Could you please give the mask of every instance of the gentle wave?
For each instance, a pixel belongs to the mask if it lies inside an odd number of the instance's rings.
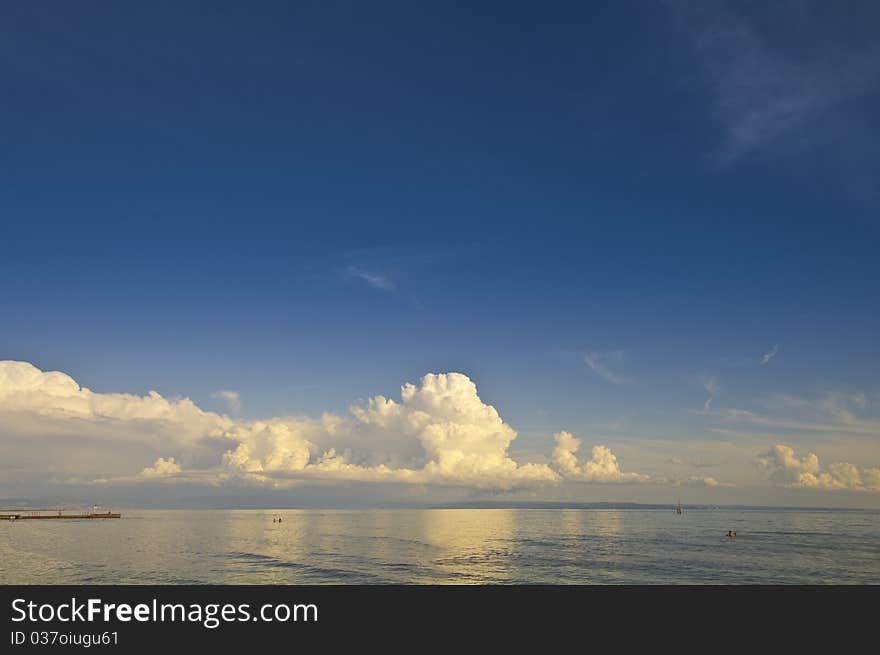
[[[4,582],[26,584],[207,584],[344,584],[854,584],[880,584],[880,513],[738,510],[685,511],[683,515],[657,510],[563,510],[470,509],[464,510],[341,510],[127,511],[119,521],[36,521],[0,526],[0,573]],[[731,529],[737,532],[735,540],[724,536]],[[271,521],[281,513],[284,523]]]

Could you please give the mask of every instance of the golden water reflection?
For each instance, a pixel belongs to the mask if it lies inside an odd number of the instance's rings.
[[[761,511],[691,511],[677,517],[671,512],[640,510],[461,509],[457,510],[315,510],[129,511],[119,521],[25,521],[0,525],[0,575],[7,584],[199,583],[280,584],[446,583],[467,584],[527,583],[576,584],[605,583],[880,583],[880,566],[875,545],[880,534],[880,513]],[[731,528],[741,535],[734,541],[722,536]]]

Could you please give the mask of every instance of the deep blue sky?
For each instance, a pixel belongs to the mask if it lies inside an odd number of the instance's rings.
[[[683,436],[688,412],[704,406],[704,378],[717,375],[728,406],[739,406],[767,394],[877,389],[880,259],[877,255],[880,157],[878,7],[866,1],[834,13],[827,3],[497,3],[325,2],[238,3],[6,3],[0,23],[0,357],[65,371],[94,390],[190,396],[208,408],[217,389],[239,390],[246,416],[336,410],[375,393],[397,396],[399,385],[431,371],[462,371],[478,382],[481,396],[527,436],[623,420],[640,435]],[[630,383],[611,384],[583,363],[592,352]],[[777,344],[776,368],[752,366]]]

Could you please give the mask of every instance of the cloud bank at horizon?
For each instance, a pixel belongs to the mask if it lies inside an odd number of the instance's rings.
[[[517,462],[508,452],[518,433],[503,420],[496,409],[480,400],[475,383],[463,373],[429,373],[417,384],[403,384],[399,400],[377,395],[343,415],[326,412],[317,418],[302,416],[246,420],[204,410],[188,398],[168,399],[153,390],[142,396],[124,393],[98,393],[79,385],[70,375],[55,371],[43,371],[27,362],[0,361],[0,436],[5,472],[33,470],[32,459],[55,461],[56,481],[83,484],[149,484],[184,482],[215,486],[229,483],[284,488],[305,482],[380,482],[464,487],[490,491],[533,489],[565,483],[604,484],[669,484],[716,488],[735,486],[712,476],[675,477],[623,470],[614,451],[602,444],[592,445],[589,458],[578,460],[581,440],[566,430],[555,433],[555,447],[544,462]],[[880,492],[880,468],[859,468],[845,461],[822,467],[814,453],[797,459],[791,446],[777,443],[757,458],[765,481],[777,487],[835,491]]]
[[[770,480],[785,486],[796,488],[809,488],[823,490],[851,490],[880,492],[880,468],[866,468],[860,471],[854,464],[843,462],[832,463],[823,469],[817,455],[811,452],[801,458],[796,457],[793,447],[778,443],[758,458],[758,463],[767,473]]]
[[[95,474],[102,483],[184,479],[217,484],[234,479],[280,487],[305,479],[454,485],[503,490],[552,484],[568,479],[602,483],[649,481],[648,475],[623,472],[611,450],[599,444],[593,448],[591,460],[578,464],[576,453],[580,442],[568,433],[559,433],[552,463],[517,463],[507,451],[518,433],[502,420],[496,409],[480,400],[475,383],[462,373],[426,374],[418,384],[403,384],[400,401],[375,395],[365,405],[352,407],[350,417],[324,413],[320,418],[277,417],[261,420],[242,420],[201,409],[189,398],[170,400],[153,391],[143,396],[121,393],[97,393],[79,385],[72,377],[57,371],[45,372],[27,362],[1,361],[0,366],[0,418],[17,440],[78,443],[84,439],[108,458],[116,451],[142,461]]]

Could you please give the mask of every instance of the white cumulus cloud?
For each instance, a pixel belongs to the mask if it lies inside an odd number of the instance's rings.
[[[648,476],[641,474],[621,471],[617,458],[609,448],[603,445],[597,445],[592,448],[591,459],[579,465],[577,453],[581,445],[581,440],[575,437],[570,432],[562,431],[555,435],[556,446],[552,452],[552,461],[557,471],[566,479],[605,483],[642,482],[649,480]]]
[[[765,471],[772,482],[790,487],[829,490],[839,490],[880,491],[880,469],[874,468],[865,469],[864,474],[853,464],[843,462],[833,463],[823,468],[816,453],[809,453],[801,458],[796,457],[793,447],[782,444],[776,444],[768,451],[759,456],[758,463]]]
[[[144,468],[139,475],[145,478],[155,478],[180,473],[182,469],[180,465],[176,462],[174,457],[170,457],[166,459],[159,457],[152,466]]]
[[[475,383],[461,373],[427,374],[419,384],[404,384],[399,401],[378,395],[346,416],[327,413],[320,417],[280,417],[254,421],[238,420],[201,409],[188,399],[169,400],[153,390],[144,396],[93,392],[62,372],[45,372],[26,362],[0,361],[0,421],[7,428],[0,445],[19,455],[27,449],[68,453],[61,459],[82,475],[90,473],[104,480],[157,479],[180,471],[178,459],[165,458],[170,451],[188,461],[187,474],[204,480],[209,473],[218,479],[240,478],[275,485],[301,479],[407,482],[505,489],[557,482],[560,476],[546,464],[518,463],[507,452],[517,432],[502,420],[496,409],[480,400]],[[87,449],[97,449],[101,456],[86,456]],[[90,470],[98,460],[103,468],[99,471]]]
[[[44,372],[28,362],[0,361],[0,413],[9,432],[38,434],[87,433],[91,436],[136,442],[146,441],[153,443],[165,441],[191,443],[207,437],[219,437],[234,423],[229,419],[203,410],[189,399],[168,399],[153,390],[142,396],[123,393],[97,393],[79,385],[73,378],[59,371]]]

